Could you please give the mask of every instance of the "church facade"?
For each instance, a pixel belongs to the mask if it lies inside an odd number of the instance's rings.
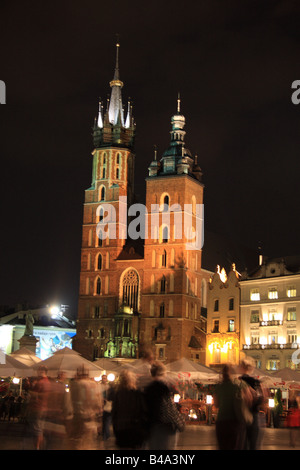
[[[123,83],[120,79],[118,54],[120,49],[117,43],[116,65],[113,79],[110,83],[111,95],[104,108],[100,102],[98,116],[95,120],[93,135],[94,143],[91,186],[85,192],[82,234],[80,285],[76,336],[73,341],[73,347],[90,361],[104,356],[128,360],[140,357],[142,350],[150,348],[158,360],[171,361],[184,357],[205,363],[206,313],[207,293],[211,272],[202,269],[203,193],[202,173],[195,156],[185,147],[185,119],[180,110],[181,104],[178,98],[176,112],[171,119],[170,145],[159,158],[156,151],[153,161],[149,163],[148,175],[145,175],[146,197],[145,204],[136,204],[134,189],[135,161],[135,123],[130,102],[126,114],[123,109],[122,96]]]

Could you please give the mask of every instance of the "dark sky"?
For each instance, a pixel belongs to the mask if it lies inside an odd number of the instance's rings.
[[[90,186],[92,165],[91,153],[93,149],[91,130],[98,106],[99,97],[106,99],[114,70],[116,33],[120,35],[120,74],[124,83],[123,102],[132,97],[137,128],[136,151],[136,190],[143,199],[148,166],[153,158],[153,148],[156,144],[160,155],[169,144],[170,119],[176,108],[177,92],[181,93],[182,111],[186,118],[186,146],[196,155],[204,174],[205,194],[205,227],[256,250],[260,240],[268,256],[299,255],[299,183],[300,107],[291,102],[292,82],[300,78],[300,10],[298,1],[239,0],[233,1],[121,1],[14,1],[2,0],[0,10],[0,79],[6,82],[7,104],[0,107],[1,201],[1,284],[0,305],[13,305],[19,302],[70,304],[75,315],[79,281],[82,211],[85,189]]]

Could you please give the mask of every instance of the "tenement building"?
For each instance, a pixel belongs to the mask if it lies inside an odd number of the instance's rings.
[[[218,265],[215,272],[210,279],[208,292],[207,307],[207,330],[206,353],[206,365],[219,371],[226,363],[238,364],[240,360],[240,275],[234,263],[228,273]]]
[[[91,187],[85,191],[83,222],[79,304],[78,308],[77,333],[72,346],[85,357],[91,360],[101,357],[112,357],[128,359],[139,357],[143,348],[151,348],[156,357],[164,361],[176,360],[182,356],[205,363],[206,308],[208,283],[212,273],[202,268],[203,192],[202,173],[195,156],[187,149],[185,141],[185,118],[181,112],[181,101],[177,99],[177,109],[171,120],[170,144],[160,157],[156,151],[146,176],[146,193],[145,204],[136,204],[134,188],[135,164],[135,135],[136,127],[130,102],[125,114],[122,101],[123,83],[120,78],[118,58],[119,50],[118,44],[114,78],[110,83],[111,95],[104,107],[100,102],[98,116],[95,121],[93,135],[94,143]]]
[[[254,359],[258,368],[273,371],[287,367],[299,369],[298,362],[300,358],[297,352],[299,348],[300,338],[300,261],[299,257],[287,257],[280,259],[262,259],[258,267],[253,271],[245,274],[240,282],[241,294],[241,339],[241,350]]]

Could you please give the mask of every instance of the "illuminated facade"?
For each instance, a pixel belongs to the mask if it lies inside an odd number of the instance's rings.
[[[234,264],[227,275],[223,267],[222,271],[218,265],[216,271],[210,279],[208,294],[207,311],[207,331],[206,354],[206,365],[215,369],[220,369],[225,363],[238,364],[240,359],[240,347],[239,343],[240,333],[240,318],[239,314],[240,306],[240,282],[239,284],[240,275],[236,270]]]
[[[75,323],[63,316],[59,315],[54,316],[48,307],[41,308],[30,310],[34,320],[33,327],[33,335],[36,339],[34,352],[36,356],[43,360],[53,355],[56,351],[65,347],[72,348],[72,340],[76,333]],[[29,310],[21,310],[14,313],[6,315],[0,318],[0,350],[8,354],[18,350],[21,346],[20,341],[24,336],[26,328],[26,315]]]
[[[76,337],[73,342],[74,348],[90,360],[101,357],[136,358],[144,347],[151,347],[157,358],[163,360],[175,360],[182,357],[205,362],[206,309],[207,287],[211,273],[202,269],[201,245],[190,243],[201,231],[198,226],[203,198],[202,173],[196,159],[185,146],[185,119],[180,110],[180,99],[177,103],[177,111],[171,119],[171,139],[169,147],[158,160],[156,151],[146,179],[146,204],[139,208],[142,212],[139,222],[139,237],[135,237],[129,230],[134,226],[134,152],[135,126],[130,103],[125,117],[121,92],[124,83],[120,80],[118,59],[119,45],[117,45],[117,57],[114,79],[110,82],[111,96],[104,113],[101,103],[94,127],[93,173],[91,187],[86,190],[83,216],[80,288]],[[187,231],[185,222],[188,218],[189,222]]]
[[[270,370],[276,370],[286,367],[295,368],[299,366],[294,363],[292,359],[293,354],[299,349],[300,337],[300,260],[293,257],[289,257],[281,259],[270,259],[262,260],[259,266],[251,273],[247,273],[240,282],[241,288],[241,349],[248,355],[253,357],[258,368]]]

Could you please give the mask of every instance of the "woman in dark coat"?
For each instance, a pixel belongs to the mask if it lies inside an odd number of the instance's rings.
[[[171,392],[165,380],[166,367],[161,362],[157,361],[151,365],[151,373],[153,380],[145,389],[146,400],[149,416],[149,450],[171,450],[176,447],[177,431],[182,432],[184,428],[184,418],[177,409],[172,399]]]
[[[147,434],[147,415],[145,402],[143,394],[136,386],[136,375],[132,372],[125,369],[120,376],[120,382],[114,395],[112,410],[112,419],[113,429],[116,439],[117,446],[123,449],[138,449],[143,447]]]

